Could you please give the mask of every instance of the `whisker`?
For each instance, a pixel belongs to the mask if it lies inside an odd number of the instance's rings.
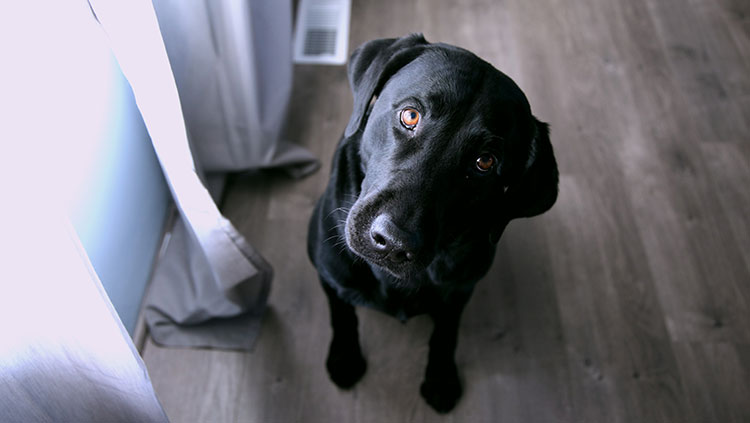
[[[332,240],[333,239],[341,237],[337,234],[336,234],[326,238],[323,242],[323,243],[327,243],[327,242]]]
[[[335,245],[336,249],[337,247],[339,251],[339,253],[343,253],[347,251],[348,251],[348,247],[346,243],[347,242],[340,242]]]
[[[351,208],[349,207],[342,207],[344,206],[333,209],[329,214],[328,213],[325,217],[326,219],[330,217],[332,215],[337,212],[343,212],[348,215],[351,210]]]

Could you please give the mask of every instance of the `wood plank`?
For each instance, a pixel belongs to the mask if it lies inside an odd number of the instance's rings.
[[[585,339],[570,338],[571,370],[581,369],[597,382],[579,388],[580,392],[593,390],[611,406],[597,415],[575,416],[589,421],[684,421],[682,389],[660,303],[650,271],[642,265],[646,260],[639,235],[622,229],[635,226],[626,178],[619,166],[610,166],[618,161],[619,152],[628,141],[631,130],[619,117],[634,105],[629,101],[628,75],[622,65],[630,59],[619,55],[613,43],[622,29],[607,18],[612,11],[606,8],[578,3],[566,7],[560,21],[560,34],[569,34],[571,51],[581,54],[561,56],[562,64],[547,66],[562,72],[572,89],[566,91],[564,99],[570,106],[567,117],[575,124],[576,142],[567,148],[576,148],[574,177],[563,177],[560,199],[551,214],[565,216],[552,227],[571,227],[566,232],[551,238],[550,245],[565,245],[559,249],[575,251],[583,267],[569,272],[570,260],[560,261],[553,267],[563,269],[556,279],[565,333],[579,335],[578,328],[586,325],[591,332]],[[595,102],[581,106],[581,94],[583,98],[618,99],[604,106]],[[577,304],[588,304],[591,308],[580,314]],[[600,322],[601,326],[589,324],[591,320]],[[583,26],[591,31],[574,31]],[[563,37],[553,32],[551,39]]]
[[[747,405],[750,392],[747,382],[750,378],[747,367],[749,352],[747,346],[739,347],[735,345],[726,343],[676,343],[678,362],[682,370],[688,390],[688,403],[696,421],[705,422],[710,421],[732,423],[738,423],[750,421],[750,409]]]
[[[715,190],[718,201],[721,205],[724,212],[723,218],[728,226],[729,235],[737,247],[731,262],[735,265],[744,260],[746,271],[750,271],[750,244],[750,221],[747,216],[750,209],[750,191],[744,181],[750,181],[750,149],[734,143],[722,143],[720,144],[700,144],[700,153],[705,160],[706,168]],[[737,292],[746,304],[750,301],[750,296],[748,292],[748,283],[740,283],[736,285]]]
[[[732,294],[747,276],[746,270],[733,263],[742,262],[737,249],[728,249],[726,253],[735,257],[711,254],[732,239],[731,228],[722,217],[723,211],[717,211],[716,186],[709,178],[710,173],[702,157],[693,153],[703,140],[694,132],[686,131],[685,123],[691,120],[689,114],[683,115],[679,111],[689,109],[680,87],[669,77],[681,67],[669,65],[672,55],[666,51],[653,50],[646,57],[632,40],[645,35],[650,39],[658,34],[655,29],[649,34],[640,22],[636,31],[619,33],[623,37],[617,44],[623,55],[635,54],[638,59],[651,64],[631,73],[634,110],[642,110],[648,113],[624,113],[621,117],[631,129],[628,143],[624,144],[619,156],[630,186],[627,192],[634,204],[637,227],[641,229],[648,256],[673,339],[747,339],[747,328],[742,325],[732,328],[725,325],[724,320],[744,320],[748,310],[744,303]],[[632,10],[639,2],[629,2],[619,11],[627,23],[631,17],[641,17]],[[716,290],[708,281],[727,280],[728,290]],[[653,86],[653,89],[634,89]]]
[[[551,237],[557,253],[553,255],[556,284],[570,362],[572,391],[576,419],[584,421],[685,421],[679,371],[674,364],[674,357],[655,291],[647,269],[637,264],[639,252],[630,247],[633,240],[612,230],[612,221],[621,218],[615,208],[597,205],[597,196],[591,186],[570,177],[562,177],[559,211],[566,219],[560,221]],[[571,255],[588,257],[585,261],[571,259]],[[590,210],[599,210],[599,216]]]
[[[667,54],[673,82],[678,90],[673,95],[684,97],[684,103],[679,107],[693,117],[682,122],[690,126],[681,128],[699,134],[701,140],[719,140],[726,139],[734,134],[747,133],[747,127],[741,119],[741,112],[731,98],[736,93],[731,88],[743,87],[743,91],[747,88],[746,83],[736,77],[744,72],[742,67],[732,66],[724,70],[721,62],[715,59],[720,55],[710,43],[706,34],[716,34],[721,32],[709,23],[712,8],[699,6],[683,7],[683,1],[656,1],[650,0],[647,4],[652,13],[659,40]],[[722,44],[720,51],[726,55],[731,52],[732,45]],[[727,75],[735,75],[733,84],[727,81]]]
[[[750,59],[750,4],[742,0],[721,0],[716,3],[716,7],[720,9],[720,13],[723,18],[723,22],[722,27],[727,27],[739,49],[739,53],[747,59]],[[724,48],[724,45],[719,48]]]
[[[233,422],[238,412],[237,401],[239,390],[237,389],[244,373],[244,354],[238,352],[197,349],[164,348],[157,345],[149,338],[146,342],[142,356],[147,367],[157,395],[171,422],[196,422],[200,421]]]

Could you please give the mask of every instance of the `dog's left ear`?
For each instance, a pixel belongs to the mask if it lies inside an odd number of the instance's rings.
[[[517,181],[511,183],[506,194],[505,204],[508,220],[523,217],[531,217],[543,213],[551,208],[557,199],[558,189],[558,170],[549,136],[549,129],[547,124],[532,117],[534,128],[534,136],[531,142],[524,172]]]
[[[530,145],[525,168],[520,177],[515,180],[511,181],[503,200],[504,214],[501,225],[492,232],[491,237],[491,242],[497,242],[505,227],[509,221],[516,218],[536,216],[545,212],[551,208],[557,199],[558,191],[558,170],[552,146],[549,137],[549,129],[547,124],[532,117],[534,135]]]
[[[421,34],[413,34],[402,38],[380,39],[374,40],[363,44],[354,51],[348,63],[348,73],[349,81],[353,94],[353,111],[345,132],[345,137],[350,137],[363,127],[366,122],[366,114],[372,97],[378,94],[389,78],[400,69],[420,55],[429,44]]]

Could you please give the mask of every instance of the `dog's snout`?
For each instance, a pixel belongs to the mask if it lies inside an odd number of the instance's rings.
[[[395,263],[402,263],[414,260],[420,248],[420,241],[418,236],[400,228],[393,222],[389,216],[385,214],[381,214],[374,219],[370,229],[370,235],[372,248],[380,255]]]

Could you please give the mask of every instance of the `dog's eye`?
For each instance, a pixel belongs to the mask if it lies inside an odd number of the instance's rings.
[[[400,116],[401,124],[407,129],[412,130],[416,127],[419,122],[420,118],[420,114],[416,109],[412,108],[405,108],[400,112]]]
[[[492,154],[484,153],[477,158],[476,162],[476,166],[478,170],[482,172],[486,172],[492,169],[496,162],[495,158]]]

